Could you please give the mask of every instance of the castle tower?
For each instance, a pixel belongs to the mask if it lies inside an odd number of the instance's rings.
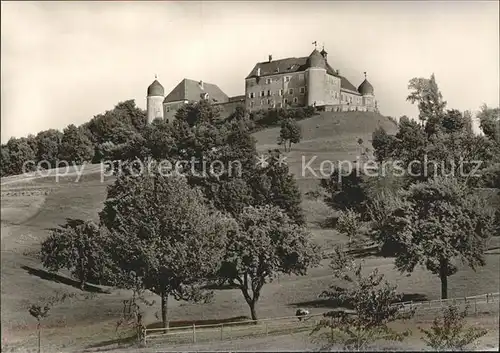
[[[155,79],[152,84],[148,87],[147,92],[147,122],[150,123],[157,118],[163,118],[163,110],[164,90],[163,86],[156,80],[156,74]]]
[[[363,95],[363,106],[367,108],[365,109],[368,111],[375,111],[376,109],[374,93],[374,89],[372,85],[370,84],[366,78],[366,72],[364,72],[365,78],[365,79],[360,85],[358,88],[358,92]]]
[[[324,56],[320,53],[315,48],[308,58],[306,63],[307,67],[306,71],[307,83],[307,105],[312,106],[321,106],[325,105],[325,92],[326,70],[326,62]]]

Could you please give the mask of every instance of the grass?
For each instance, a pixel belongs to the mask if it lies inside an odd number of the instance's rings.
[[[2,179],[1,227],[2,235],[2,286],[1,290],[2,308],[2,339],[8,341],[11,347],[33,347],[36,343],[36,321],[27,312],[27,305],[53,295],[57,290],[84,294],[65,271],[53,275],[44,271],[35,255],[41,241],[47,236],[49,229],[65,222],[66,218],[96,219],[106,197],[106,187],[113,181],[111,177],[101,183],[99,165],[86,167],[78,183],[75,174],[62,178],[56,184],[54,176],[43,178],[24,178],[17,176]],[[298,122],[302,127],[304,139],[287,154],[289,167],[296,175],[299,188],[304,196],[302,203],[314,241],[327,250],[337,244],[348,240],[324,222],[334,214],[319,197],[305,195],[318,189],[319,180],[300,176],[302,154],[308,158],[315,155],[331,160],[354,159],[359,151],[358,138],[362,138],[365,145],[369,145],[372,131],[379,125],[394,130],[394,124],[377,114],[353,113],[326,113]],[[121,314],[123,300],[130,298],[131,292],[96,286],[87,288],[95,293],[95,299],[75,300],[55,306],[44,323],[43,341],[47,351],[84,349],[91,346],[116,345],[125,344],[130,334],[130,328],[116,330],[116,324]],[[318,301],[318,295],[333,282],[327,261],[323,261],[320,267],[311,270],[306,277],[281,276],[271,283],[264,286],[257,308],[259,318],[293,316],[297,307],[307,307],[313,313],[325,311],[325,304]],[[174,301],[173,297],[169,302],[169,316],[172,322],[219,322],[249,315],[249,309],[240,291],[234,288],[215,291],[214,301],[205,305]],[[435,299],[439,297],[439,278],[419,268],[409,277],[395,272],[392,259],[366,258],[367,270],[377,268],[408,297]],[[487,254],[487,264],[475,272],[464,266],[449,281],[450,296],[463,296],[499,291],[498,273],[500,266],[498,254]],[[282,349],[300,349],[309,345],[294,344],[292,335],[285,338],[291,342],[276,344],[283,339],[256,340],[255,345],[242,343],[239,349],[278,347]],[[256,132],[259,151],[264,152],[275,148],[279,127]],[[157,326],[160,299],[151,293],[147,298],[156,300],[154,307],[146,307],[145,323]]]

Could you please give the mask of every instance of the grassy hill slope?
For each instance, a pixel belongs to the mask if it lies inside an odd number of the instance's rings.
[[[107,178],[101,183],[99,166],[89,166],[84,169],[84,176],[76,183],[76,175],[70,175],[57,182],[54,177],[40,178],[11,177],[2,180],[1,228],[2,234],[2,286],[1,290],[2,308],[2,339],[12,344],[32,346],[36,344],[36,322],[27,312],[27,305],[52,294],[57,290],[80,293],[78,286],[64,271],[57,277],[44,272],[35,254],[41,241],[47,236],[49,229],[62,223],[69,217],[96,219],[106,197],[106,186],[114,180]],[[116,338],[115,324],[120,315],[123,300],[131,297],[127,291],[112,290],[108,293],[97,292],[96,298],[84,301],[78,300],[55,307],[44,325],[43,342],[51,346],[44,351],[53,351],[62,347],[82,348],[89,344]],[[395,127],[393,123],[377,114],[376,113],[326,113],[301,121],[304,139],[287,154],[290,167],[294,172],[300,171],[301,155],[311,156],[317,154],[332,160],[353,159],[358,151],[357,139],[362,138],[368,148],[372,131],[378,126],[383,126],[389,131],[394,131]],[[264,287],[257,310],[261,317],[293,316],[298,305],[312,308],[312,313],[325,310],[317,296],[331,284],[331,272],[328,267],[328,262],[324,261],[322,266],[312,270],[306,277],[285,276]],[[190,304],[170,300],[169,314],[173,321],[182,320],[226,319],[241,316],[248,316],[248,308],[240,292],[236,290],[221,290],[216,292],[213,302],[206,304]],[[476,272],[464,267],[449,280],[450,296],[460,296],[499,291],[498,271],[500,267],[498,255],[487,255],[487,265]],[[378,268],[399,286],[399,290],[411,295],[432,299],[439,297],[439,280],[427,272],[419,269],[409,277],[397,273],[393,268],[391,259],[372,258],[367,260],[367,270]],[[323,229],[316,226],[317,221],[324,220],[331,212],[320,200],[305,198],[303,203],[311,230],[317,242],[327,246],[345,240],[332,229]],[[263,152],[277,147],[275,142],[280,128],[273,128],[256,133],[259,151]],[[299,185],[303,193],[316,187],[319,181],[313,178],[302,178],[298,175]],[[159,310],[159,298],[152,296],[156,301],[156,305],[148,309],[145,319],[147,323],[158,321],[154,314]]]

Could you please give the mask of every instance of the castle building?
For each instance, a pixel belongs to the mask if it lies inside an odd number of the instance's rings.
[[[273,60],[270,54],[268,61],[257,63],[245,79],[245,96],[229,97],[215,84],[187,79],[183,79],[166,97],[163,87],[156,78],[147,90],[147,118],[149,123],[157,118],[172,119],[179,108],[183,105],[190,102],[197,102],[204,99],[221,108],[222,114],[227,116],[233,112],[238,105],[243,104],[250,112],[263,109],[313,106],[329,111],[377,111],[377,105],[373,87],[366,78],[366,71],[364,80],[357,88],[346,78],[340,75],[338,70],[334,70],[328,62],[327,58],[328,54],[324,49],[320,52],[315,48],[308,57],[295,57],[277,60]]]
[[[262,109],[311,106],[322,107],[329,111],[373,111],[377,109],[373,86],[367,81],[365,72],[365,79],[357,89],[347,78],[340,75],[338,70],[334,70],[327,61],[327,53],[324,49],[320,52],[316,49],[307,57],[273,60],[271,55],[267,62],[257,63],[245,80],[246,106],[249,111]]]
[[[219,106],[223,115],[228,115],[235,109],[238,104],[244,104],[245,96],[228,97],[217,85],[210,83],[188,79],[183,79],[168,95],[164,96],[164,90],[162,85],[156,80],[148,87],[147,94],[147,114],[148,122],[152,122],[154,119],[159,118],[171,120],[175,115],[176,111],[185,104],[199,101],[203,99],[207,100],[213,104]]]

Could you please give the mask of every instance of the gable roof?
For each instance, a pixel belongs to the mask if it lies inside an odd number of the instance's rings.
[[[307,64],[308,57],[294,57],[277,60],[274,60],[270,62],[263,62],[257,63],[249,74],[246,79],[254,77],[257,77],[257,71],[260,67],[260,77],[264,76],[305,71],[308,67],[308,62]],[[326,69],[327,73],[341,79],[341,88],[358,93],[357,88],[346,78],[339,75],[326,60]]]
[[[182,101],[186,100],[191,101],[198,101],[202,99],[204,94],[207,93],[210,101],[216,103],[221,103],[230,101],[228,97],[217,85],[205,82],[203,82],[201,86],[200,81],[188,79],[184,79],[164,98],[164,103]]]
[[[353,91],[353,93],[360,95],[356,87],[346,78],[342,76],[340,76],[341,80],[341,89],[343,89]]]

